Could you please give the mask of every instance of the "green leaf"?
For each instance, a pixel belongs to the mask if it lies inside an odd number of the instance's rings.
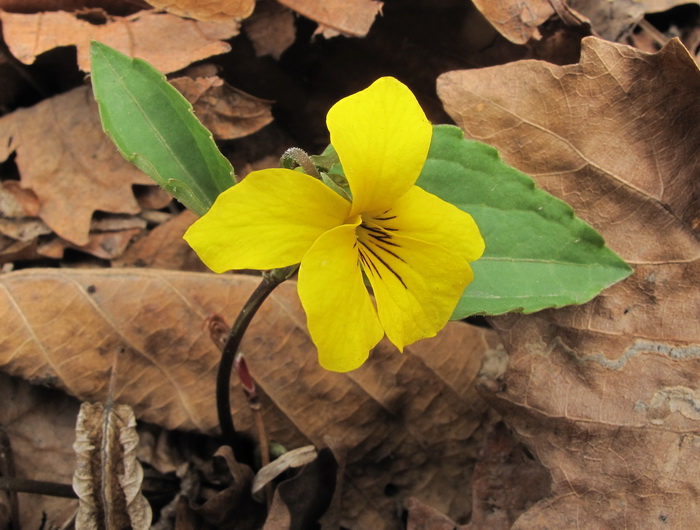
[[[430,151],[417,185],[466,211],[474,217],[486,242],[485,256],[472,264],[475,279],[467,288],[453,314],[453,319],[479,314],[497,315],[510,311],[533,312],[543,309],[587,302],[607,287],[628,276],[632,269],[605,245],[603,238],[590,226],[576,216],[567,204],[535,186],[531,178],[503,162],[495,149],[479,142],[464,139],[462,131],[455,126],[435,126]]]
[[[210,133],[194,116],[191,105],[178,91],[169,84],[163,75],[144,60],[130,58],[103,44],[93,41],[91,47],[92,83],[104,129],[125,157],[191,210],[202,216],[208,210],[218,195],[235,184],[232,165],[219,151]]]

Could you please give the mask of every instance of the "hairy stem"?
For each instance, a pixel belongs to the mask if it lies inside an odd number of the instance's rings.
[[[296,147],[293,147],[286,150],[281,157],[280,162],[280,166],[292,170],[295,164],[301,167],[306,174],[319,179],[320,175],[316,167],[307,153],[301,149]]]

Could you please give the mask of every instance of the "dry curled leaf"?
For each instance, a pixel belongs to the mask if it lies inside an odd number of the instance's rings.
[[[524,316],[509,316],[493,319],[512,358],[502,381],[484,380],[485,395],[552,475],[552,494],[519,517],[513,528],[565,527],[602,528],[651,528],[662,525],[691,529],[700,525],[700,462],[697,433],[700,428],[700,328],[696,319],[700,312],[700,189],[697,177],[700,167],[700,71],[681,44],[674,40],[654,55],[588,37],[584,42],[580,64],[560,67],[532,60],[479,71],[452,72],[440,78],[438,90],[449,112],[471,136],[498,146],[507,161],[533,176],[542,187],[573,204],[577,214],[599,229],[610,245],[635,267],[635,274],[582,306]]]
[[[467,530],[468,525],[459,525],[451,519],[437,510],[415,498],[410,498],[405,502],[405,506],[407,513],[407,530]]]
[[[175,528],[185,530],[254,530],[259,528],[264,516],[265,509],[263,504],[256,503],[251,496],[251,485],[253,478],[253,472],[250,467],[238,462],[229,446],[221,446],[213,456],[222,458],[225,462],[230,476],[230,485],[210,497],[201,505],[196,505],[191,499],[187,506],[179,506]]]
[[[212,21],[221,22],[233,20],[240,20],[246,18],[251,15],[256,4],[256,0],[148,0],[149,4],[156,8],[164,10],[175,15],[181,16],[203,21]]]
[[[487,409],[476,393],[474,384],[484,351],[498,345],[492,331],[453,322],[436,337],[410,346],[404,356],[382,341],[364,367],[348,374],[328,373],[319,366],[293,282],[281,285],[263,305],[241,345],[261,396],[262,410],[270,439],[291,448],[311,444],[322,447],[325,435],[340,439],[348,449],[342,504],[342,524],[351,527],[391,528],[395,501],[411,494],[460,520],[468,516],[470,508],[469,479],[480,441],[476,434]],[[114,398],[133,407],[139,418],[171,428],[194,429],[211,434],[218,429],[214,393],[219,353],[202,324],[210,314],[235,315],[259,281],[256,277],[126,269],[88,271],[32,269],[0,276],[0,365],[6,371],[36,382],[52,383],[84,399],[99,401],[105,397],[112,357],[118,353],[120,370]],[[240,388],[232,388],[234,417],[237,427],[254,432],[252,415]]]
[[[121,267],[137,266],[150,268],[200,272],[204,272],[208,270],[188,244],[184,241],[183,236],[186,230],[197,219],[197,215],[188,210],[184,210],[150,231],[141,239],[130,245],[126,251],[118,258],[112,262],[112,266]]]
[[[72,485],[80,500],[76,517],[76,527],[85,530],[102,530],[122,528],[131,528],[135,530],[147,530],[150,526],[152,514],[150,505],[141,492],[143,470],[136,458],[138,439],[134,414],[129,406],[121,404],[85,403],[81,405],[76,427],[76,439],[73,447],[76,454],[76,467]]]
[[[5,42],[14,56],[25,64],[32,64],[39,54],[60,46],[77,46],[78,67],[85,72],[90,71],[89,58],[89,45],[91,40],[97,40],[130,56],[135,56],[146,60],[163,73],[177,71],[196,61],[230,51],[230,45],[223,41],[238,34],[239,26],[237,21],[219,22],[202,22],[183,19],[174,15],[144,12],[128,17],[109,17],[98,11],[96,15],[104,19],[104,23],[95,25],[66,11],[31,14],[19,14],[0,12]]]
[[[377,15],[382,10],[383,2],[375,0],[279,0],[280,3],[302,15],[318,23],[317,33],[321,33],[327,38],[339,35],[358,37],[364,37],[369,31]]]
[[[271,109],[271,101],[257,98],[225,83],[222,79],[216,76],[190,78],[186,77],[180,77],[171,80],[171,84],[180,91],[193,106],[196,116],[213,135],[216,139],[227,140],[243,137],[254,133],[273,121]]]
[[[296,33],[295,15],[291,10],[273,0],[257,0],[254,14],[244,23],[243,30],[251,41],[258,57],[269,55],[278,60],[285,50],[295,42]]]
[[[300,467],[310,462],[316,458],[317,452],[314,446],[304,446],[287,452],[260,469],[254,478],[252,486],[252,494],[259,497],[259,502],[264,500],[262,493],[265,486],[270,483],[277,477],[289,469]]]
[[[495,28],[505,37],[512,42],[518,44],[525,44],[531,37],[539,38],[539,32],[537,28],[551,16],[555,14],[552,4],[549,0],[474,0],[474,4]]]
[[[150,178],[125,160],[102,131],[97,108],[88,87],[80,87],[45,100],[30,108],[19,109],[0,118],[0,159],[4,160],[16,151],[16,161],[21,177],[21,186],[34,192],[40,204],[38,215],[53,231],[73,245],[79,246],[88,245],[91,217],[96,210],[118,213],[137,213],[140,209],[132,190],[134,184],[152,184]]]

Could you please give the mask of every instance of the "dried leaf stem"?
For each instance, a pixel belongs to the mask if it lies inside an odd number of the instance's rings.
[[[233,325],[223,350],[217,375],[216,398],[218,417],[221,431],[225,441],[231,447],[238,462],[245,463],[252,465],[254,460],[253,455],[253,444],[245,437],[240,435],[236,432],[230,408],[230,379],[235,357],[244,334],[257,311],[265,300],[277,286],[296,272],[298,265],[270,271],[263,274],[261,282],[246,302]]]

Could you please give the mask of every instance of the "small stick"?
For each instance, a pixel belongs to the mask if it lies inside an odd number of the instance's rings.
[[[29,493],[41,495],[68,498],[77,498],[77,494],[73,490],[72,485],[49,482],[13,477],[0,477],[0,490],[7,490],[16,496],[17,492]]]
[[[15,469],[11,443],[8,434],[4,428],[0,428],[0,475],[4,475],[4,478],[14,479],[16,473]],[[18,494],[14,491],[9,491],[10,503],[10,523],[9,528],[19,530],[20,528],[19,503]]]

